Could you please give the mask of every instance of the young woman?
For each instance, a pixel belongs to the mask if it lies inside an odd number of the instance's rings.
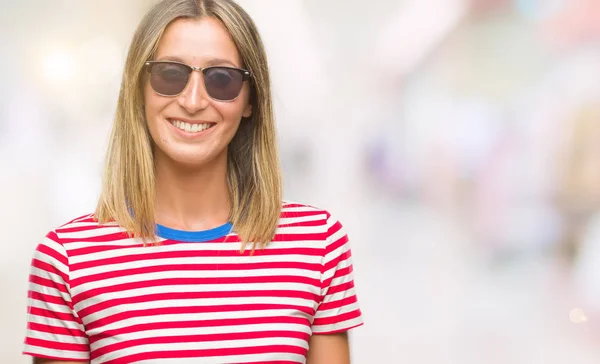
[[[269,73],[261,39],[251,18],[232,0],[166,0],[157,4],[144,18],[136,32],[128,54],[106,166],[103,190],[95,213],[80,217],[50,232],[35,251],[30,279],[28,322],[25,353],[34,357],[36,363],[296,363],[323,364],[350,363],[346,331],[363,323],[354,288],[350,247],[341,225],[327,211],[301,204],[282,202],[280,169],[276,146]]]

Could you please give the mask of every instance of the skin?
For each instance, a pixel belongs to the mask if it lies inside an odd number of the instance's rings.
[[[309,349],[306,364],[350,364],[350,357],[349,342],[347,332],[339,333],[324,335],[313,334],[309,341]]]
[[[156,219],[158,223],[172,228],[191,231],[210,229],[227,222],[230,206],[226,175],[227,167],[227,147],[239,127],[242,117],[251,117],[252,107],[249,103],[250,91],[247,81],[236,100],[225,102],[211,99],[205,91],[201,72],[193,72],[183,93],[175,97],[158,96],[147,80],[144,87],[145,111],[149,130],[154,142],[157,191],[157,212]],[[221,65],[243,68],[239,53],[225,28],[217,21],[211,18],[204,18],[199,20],[177,20],[167,28],[157,50],[155,60],[173,60],[193,66],[204,67],[211,65]],[[307,364],[350,364],[347,333],[327,335],[314,335],[310,338]],[[168,119],[183,119],[193,122],[210,122],[215,124],[207,134],[199,137],[191,137],[181,133],[170,123]],[[50,360],[35,358],[34,364],[74,364],[83,362]]]
[[[230,207],[227,179],[227,147],[238,129],[242,117],[251,117],[252,107],[249,103],[250,91],[248,82],[244,83],[241,93],[235,100],[226,102],[214,100],[206,93],[201,72],[193,72],[185,90],[178,97],[167,97],[157,94],[147,81],[144,90],[146,116],[149,130],[155,145],[157,196],[156,220],[160,224],[177,229],[194,231],[210,229],[227,222]],[[192,66],[203,67],[218,65],[243,68],[240,56],[226,29],[212,17],[199,20],[177,20],[168,27],[159,45],[155,60],[176,60]],[[184,136],[170,123],[169,119],[184,119],[193,123],[210,122],[215,124],[206,135],[191,138]]]

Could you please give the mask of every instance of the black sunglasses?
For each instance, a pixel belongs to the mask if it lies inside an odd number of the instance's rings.
[[[249,80],[251,76],[251,71],[238,68],[222,66],[214,66],[203,68],[190,66],[179,62],[167,61],[149,61],[144,64],[150,74],[150,83],[155,92],[163,96],[173,97],[182,93],[186,87],[193,71],[197,71],[202,72],[203,76],[205,89],[210,97],[218,101],[233,101],[238,97],[242,89],[244,81]]]

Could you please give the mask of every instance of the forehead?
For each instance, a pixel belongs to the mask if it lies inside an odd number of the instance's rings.
[[[241,67],[241,59],[238,51],[229,33],[219,21],[213,18],[206,17],[199,19],[178,19],[171,23],[166,29],[159,43],[155,58],[157,60],[166,58],[179,60],[190,65],[197,66],[203,66],[216,59],[227,60],[235,66]]]

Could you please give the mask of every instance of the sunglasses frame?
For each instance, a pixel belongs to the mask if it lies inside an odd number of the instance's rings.
[[[151,85],[154,92],[161,96],[168,97],[176,97],[182,94],[186,90],[189,83],[191,73],[195,71],[201,72],[203,76],[204,83],[204,87],[206,90],[206,82],[204,78],[206,71],[217,68],[222,69],[224,68],[237,71],[242,74],[242,82],[248,81],[252,76],[252,72],[245,69],[227,66],[217,66],[199,67],[191,66],[181,62],[173,61],[148,61],[144,63],[148,73],[151,73],[152,66],[156,64],[175,64],[183,66],[189,70],[188,79],[185,86],[182,91],[177,94],[173,95],[166,95],[159,92]],[[206,91],[209,97],[214,100],[223,102],[227,102],[234,101],[239,96],[239,92],[235,98],[226,100],[217,99],[210,95],[207,89]]]

